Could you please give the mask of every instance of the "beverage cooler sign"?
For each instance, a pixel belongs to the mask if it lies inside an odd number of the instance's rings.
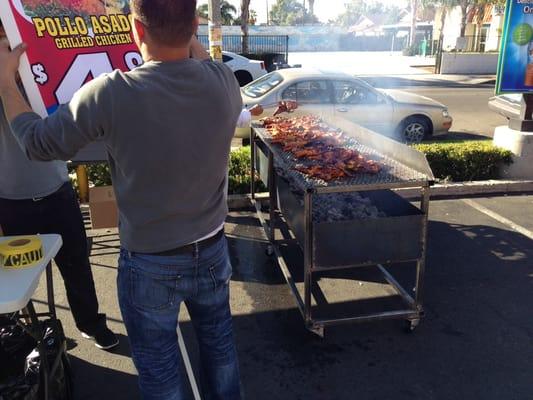
[[[76,91],[86,82],[102,74],[118,69],[126,71],[131,70],[142,63],[142,59],[132,38],[128,0],[2,0],[0,7],[0,16],[10,42],[13,46],[25,41],[29,46],[21,61],[20,75],[32,108],[42,116],[53,113],[59,105],[68,102]]]
[[[506,8],[505,23],[502,46],[500,53],[497,84],[496,90],[498,94],[503,93],[533,93],[533,0],[508,0]]]

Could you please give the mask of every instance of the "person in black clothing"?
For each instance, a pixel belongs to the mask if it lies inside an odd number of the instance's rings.
[[[106,326],[106,316],[98,312],[99,307],[89,260],[86,234],[80,209],[74,192],[69,180],[65,163],[60,161],[46,162],[30,161],[21,149],[11,131],[0,98],[0,230],[7,236],[55,233],[62,235],[63,245],[55,259],[64,280],[67,296],[76,325],[84,337],[94,339],[97,347],[107,350],[118,345],[118,340],[114,333]],[[0,22],[0,40],[5,40],[5,33]]]

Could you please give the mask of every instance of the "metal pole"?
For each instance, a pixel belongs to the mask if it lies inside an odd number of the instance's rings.
[[[52,267],[51,263],[49,263],[46,268],[47,295],[49,311],[52,319],[56,319],[56,313],[54,293],[53,278]]]
[[[255,184],[256,168],[255,164],[256,158],[255,153],[256,155],[256,150],[255,131],[253,127],[252,127],[250,133],[251,159],[251,165],[250,163],[251,171],[251,199],[255,201]]]
[[[49,391],[50,383],[50,374],[46,343],[44,341],[44,330],[39,320],[32,301],[30,300],[26,307],[27,314],[29,315],[31,322],[31,332],[35,335],[34,338],[37,342],[37,346],[40,354],[41,366],[40,371],[42,374],[43,392],[43,396],[44,400],[48,400],[50,397]]]
[[[312,218],[313,212],[312,208],[313,206],[313,195],[309,192],[304,193],[304,217],[305,233],[304,254],[304,316],[306,324],[310,327],[312,322],[311,309],[312,306],[311,301],[312,275],[313,259],[313,243]]]
[[[509,124],[509,128],[519,131],[524,132],[533,132],[533,94],[527,93],[522,95],[521,108],[519,118],[515,119],[510,119]]]
[[[532,120],[533,118],[533,95],[529,93],[525,93],[522,98],[520,117],[523,120]]]
[[[88,201],[89,189],[89,183],[88,178],[87,169],[85,165],[79,165],[76,169],[76,171],[80,201],[83,203]]]
[[[276,190],[274,168],[274,158],[273,153],[269,150],[268,160],[269,160],[268,164],[269,166],[268,175],[269,197],[269,215],[270,221],[269,240],[273,246],[275,243],[275,232],[276,226],[275,222],[276,216],[275,212],[277,205]]]
[[[422,299],[424,280],[425,267],[427,252],[427,242],[429,219],[429,212],[430,192],[428,186],[422,188],[420,208],[423,213],[423,221],[421,235],[422,250],[421,259],[417,263],[416,281],[415,290],[415,303],[418,310],[422,310]]]
[[[209,34],[209,46],[210,54],[213,60],[217,61],[222,62],[222,26],[221,7],[220,0],[208,0]]]

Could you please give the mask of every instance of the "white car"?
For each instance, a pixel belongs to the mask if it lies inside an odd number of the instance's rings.
[[[520,119],[520,115],[522,104],[522,94],[507,94],[491,97],[488,104],[490,109],[509,119]]]
[[[429,98],[397,90],[378,90],[363,81],[348,74],[306,69],[293,68],[272,72],[242,88],[241,93],[244,105],[248,108],[257,104],[261,104],[266,111],[256,119],[272,115],[280,100],[294,100],[299,104],[298,113],[313,114],[330,118],[341,117],[375,131],[405,142],[417,143],[435,133],[446,133],[451,128],[452,120],[445,105]],[[242,130],[235,135],[241,137]]]
[[[264,61],[251,60],[232,52],[223,51],[223,62],[231,68],[235,75],[240,85],[243,86],[265,75],[267,72]]]

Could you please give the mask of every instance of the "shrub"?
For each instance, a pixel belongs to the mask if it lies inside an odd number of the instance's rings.
[[[89,181],[96,186],[103,186],[112,185],[111,176],[109,166],[107,163],[100,163],[98,164],[92,164],[87,167],[87,172]]]
[[[418,54],[419,46],[418,46],[414,44],[411,46],[409,46],[403,49],[402,52],[403,56],[415,56]]]
[[[229,194],[245,194],[250,192],[251,182],[250,168],[251,156],[251,151],[250,146],[245,146],[231,152],[229,167]],[[257,191],[262,191],[267,190],[262,183],[256,179],[256,185]]]
[[[497,179],[500,174],[500,168],[504,165],[508,165],[512,163],[512,152],[494,146],[491,141],[476,141],[436,142],[413,145],[415,149],[424,153],[431,167],[436,178],[443,180],[458,181],[468,181],[492,179]]]

